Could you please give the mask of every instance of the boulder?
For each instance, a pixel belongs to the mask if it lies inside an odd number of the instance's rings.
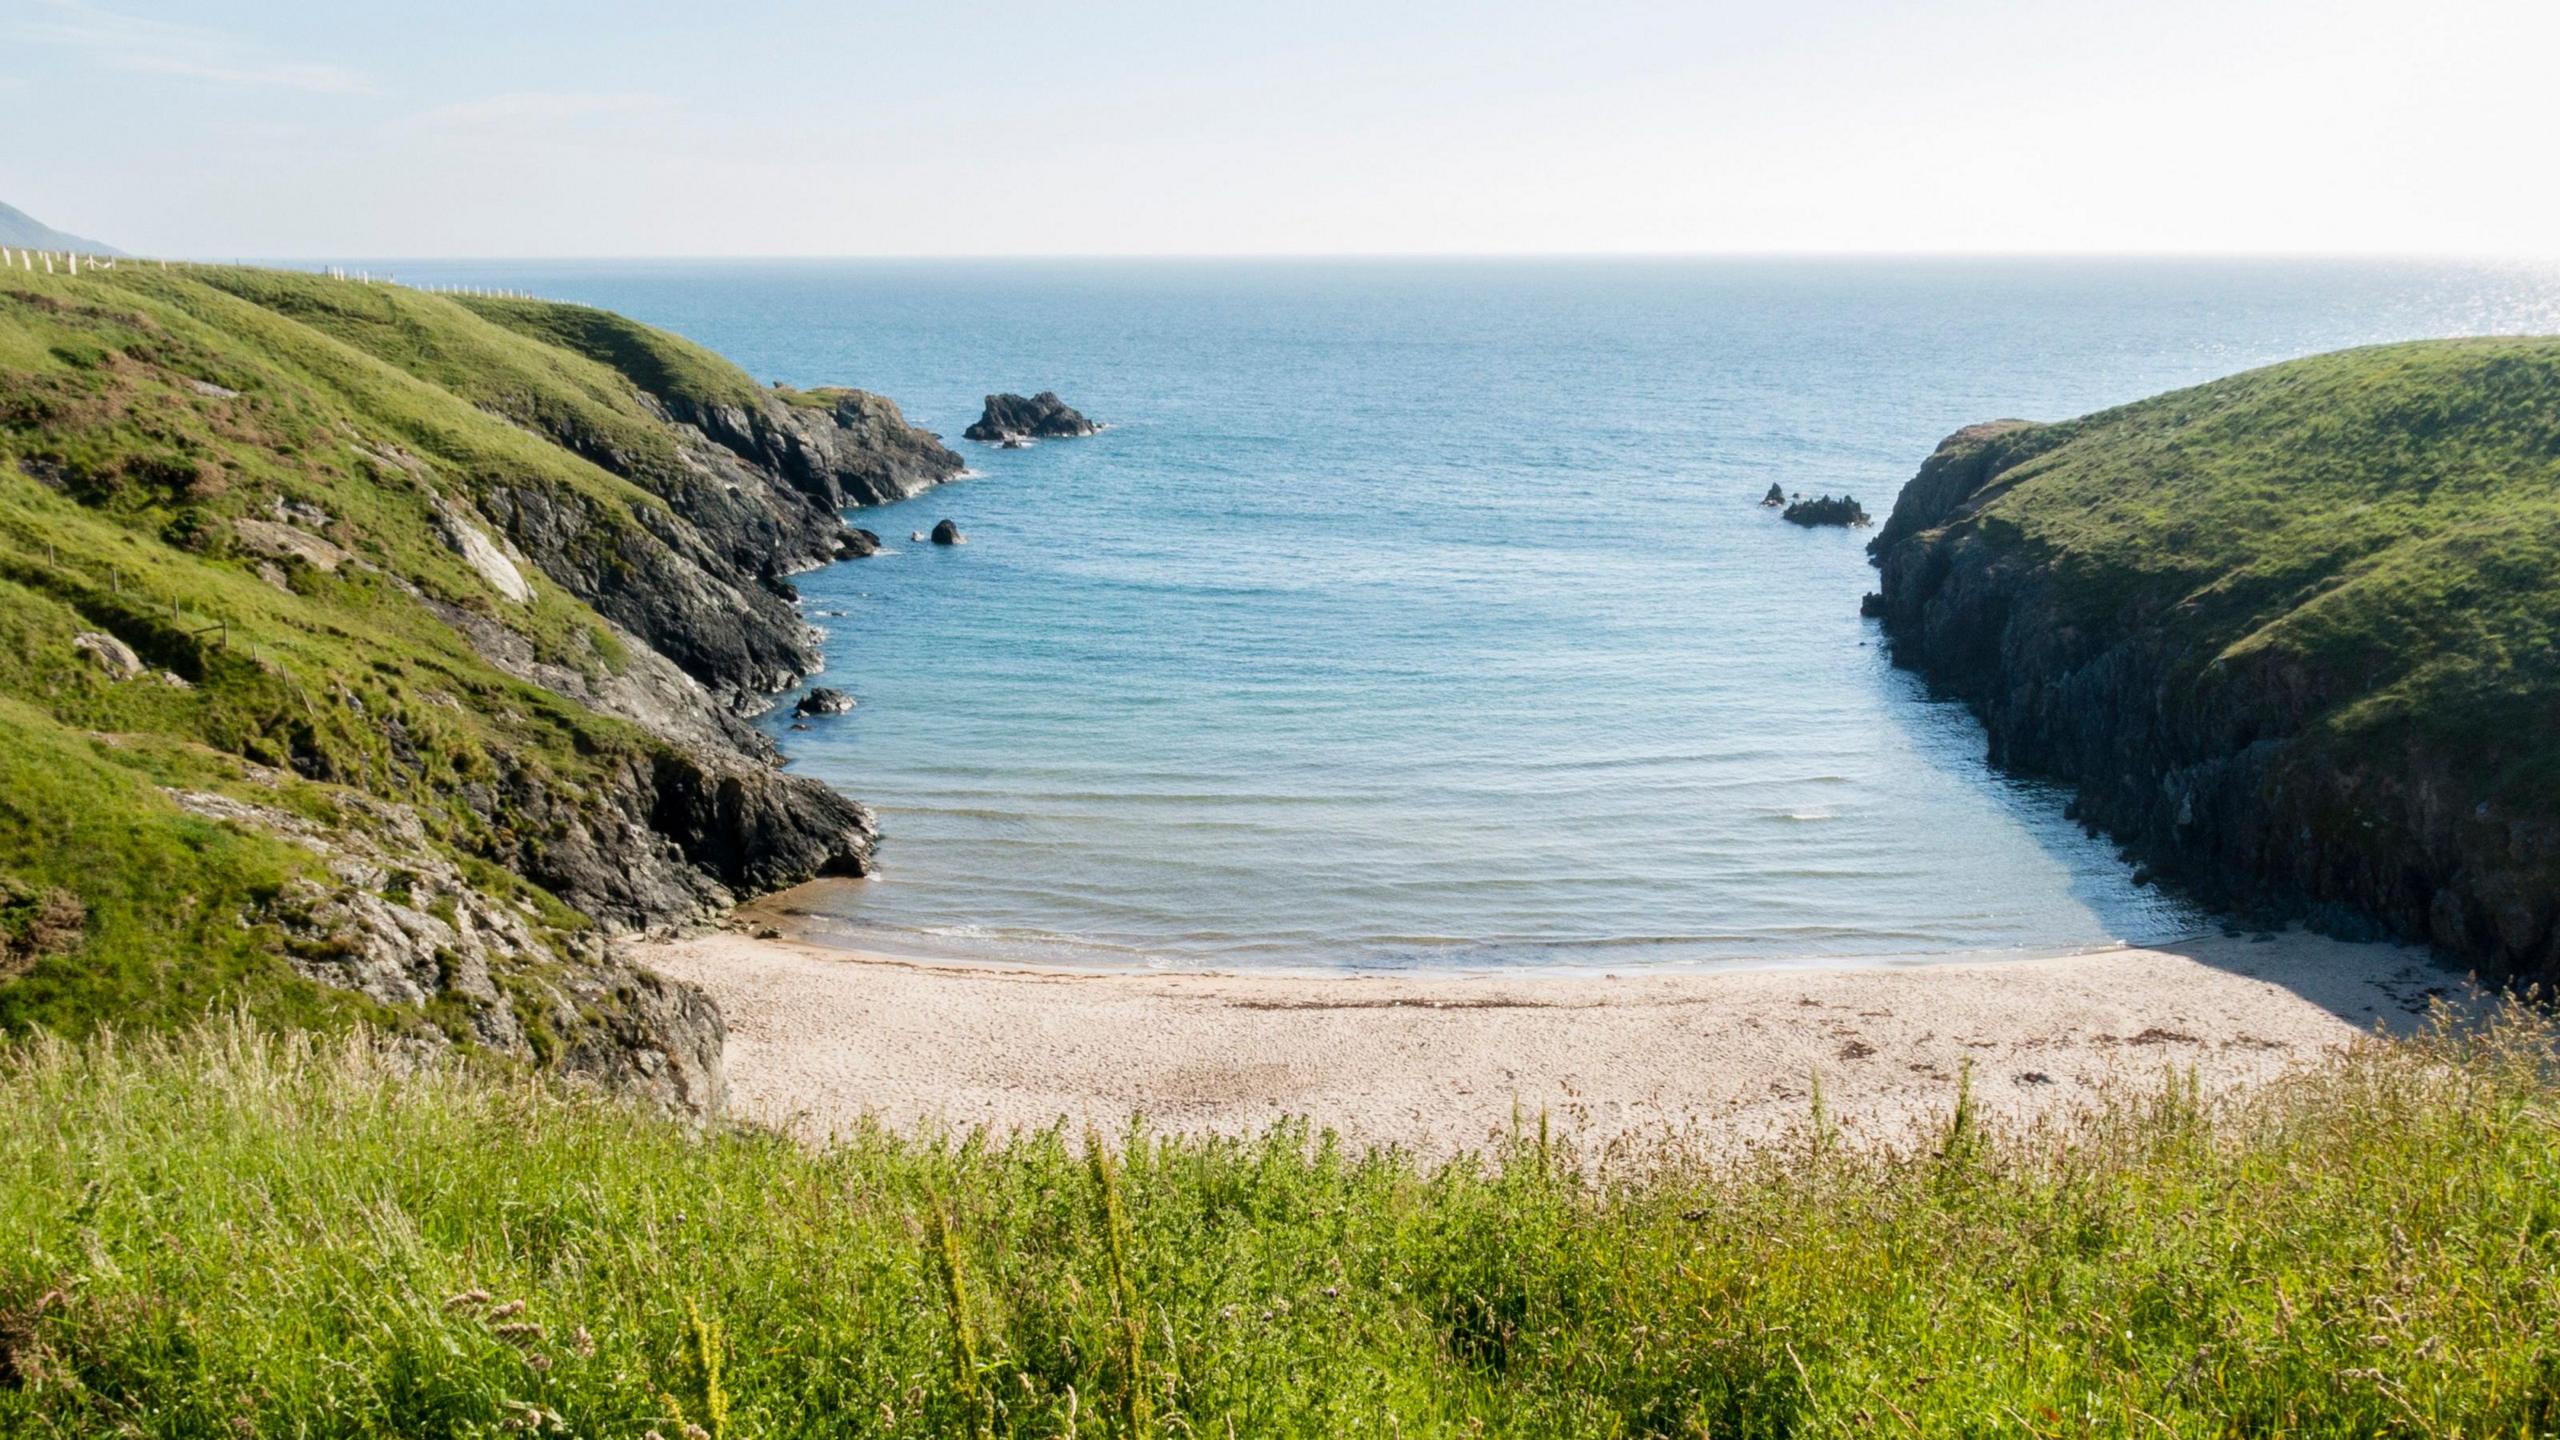
[[[944,519],[937,522],[931,531],[930,543],[941,546],[953,546],[967,543],[965,534],[950,519]]]
[[[291,524],[242,516],[232,521],[241,548],[273,560],[298,560],[324,572],[334,572],[352,557],[347,550]]]
[[[1787,495],[1781,485],[1773,483],[1765,494],[1760,503],[1765,507],[1775,508],[1785,506],[1788,502]]]
[[[1852,496],[1835,497],[1824,495],[1810,500],[1800,499],[1787,506],[1782,513],[1782,518],[1794,524],[1809,527],[1821,526],[1862,527],[1871,523],[1869,515]]]
[[[1094,434],[1099,426],[1063,402],[1055,392],[1045,391],[1031,397],[1008,393],[985,396],[981,418],[964,431],[965,439],[1015,448],[1029,439],[1078,437]]]
[[[846,713],[855,708],[856,702],[852,696],[832,687],[814,687],[801,697],[795,706],[794,713],[799,716],[836,715]]]
[[[82,632],[72,642],[75,649],[87,654],[110,678],[121,681],[137,678],[145,672],[143,662],[127,644],[115,636],[101,632]]]

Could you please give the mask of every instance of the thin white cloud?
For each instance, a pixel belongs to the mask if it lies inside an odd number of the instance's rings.
[[[413,115],[408,122],[421,129],[449,131],[556,125],[598,116],[627,115],[665,108],[666,102],[662,96],[644,92],[525,91],[500,94],[436,106]]]
[[[338,94],[372,93],[376,87],[366,74],[345,66],[279,57],[253,42],[207,27],[119,14],[76,0],[39,0],[51,18],[21,21],[8,32],[24,41],[82,51],[101,64],[127,72],[176,76],[230,86]]]

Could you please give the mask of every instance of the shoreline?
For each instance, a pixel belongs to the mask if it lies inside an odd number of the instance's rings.
[[[1899,1148],[1926,1142],[1951,1108],[1964,1070],[1985,1118],[2008,1124],[2056,1123],[2190,1072],[2207,1096],[2265,1082],[2376,1031],[2406,1033],[2438,996],[2464,1003],[2478,992],[2422,950],[2286,932],[2264,941],[2222,936],[2027,957],[1645,973],[1296,973],[1087,969],[883,954],[728,929],[637,945],[635,959],[709,991],[726,1018],[731,1113],[820,1144],[874,1123],[911,1134],[1034,1131],[1058,1124],[1120,1132],[1138,1119],[1160,1134],[1248,1136],[1297,1119],[1358,1149],[1390,1146],[1434,1159],[1487,1147],[1519,1124],[1549,1123],[1590,1157],[1633,1156],[1664,1145],[1731,1155],[1802,1128],[1818,1075],[1827,1109],[1848,1143]],[[771,900],[737,911],[731,925],[770,929],[780,913]]]
[[[1126,959],[1087,958],[1063,953],[1039,958],[946,952],[831,929],[835,914],[794,898],[864,881],[825,876],[742,902],[699,929],[655,932],[651,944],[710,931],[732,932],[767,943],[785,943],[839,956],[925,968],[1057,976],[1198,976],[1288,979],[1321,982],[1345,980],[1597,980],[1630,977],[1688,977],[1768,972],[1819,973],[1846,970],[1919,970],[1945,965],[1989,965],[2200,945],[2219,938],[2219,932],[2203,930],[2147,943],[2115,940],[2032,948],[1886,952],[1568,964],[1541,961],[1499,965],[1419,962],[1401,965],[1330,964],[1309,960],[1244,963],[1157,955],[1128,947],[1072,942],[1075,948],[1127,955]]]

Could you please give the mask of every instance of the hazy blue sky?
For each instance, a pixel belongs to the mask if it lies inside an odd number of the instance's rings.
[[[2256,251],[2560,253],[2560,193],[2549,164],[2560,130],[2560,0],[1818,0],[1644,4],[1618,0],[1310,0],[1250,6],[1191,0],[1101,4],[466,0],[402,8],[279,0],[253,5],[0,0],[0,197],[51,223],[139,251],[222,256],[1737,251]]]

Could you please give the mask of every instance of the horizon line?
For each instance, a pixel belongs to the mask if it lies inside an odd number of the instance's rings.
[[[438,254],[392,254],[351,251],[259,256],[139,252],[136,258],[163,258],[191,263],[284,264],[362,261],[421,263],[694,263],[719,262],[824,263],[865,262],[1366,262],[1637,261],[1698,260],[1743,261],[2184,261],[2395,262],[2560,265],[2560,253],[2397,250],[2158,249],[2154,250],[1810,249],[1461,251],[1105,251],[789,252]]]

